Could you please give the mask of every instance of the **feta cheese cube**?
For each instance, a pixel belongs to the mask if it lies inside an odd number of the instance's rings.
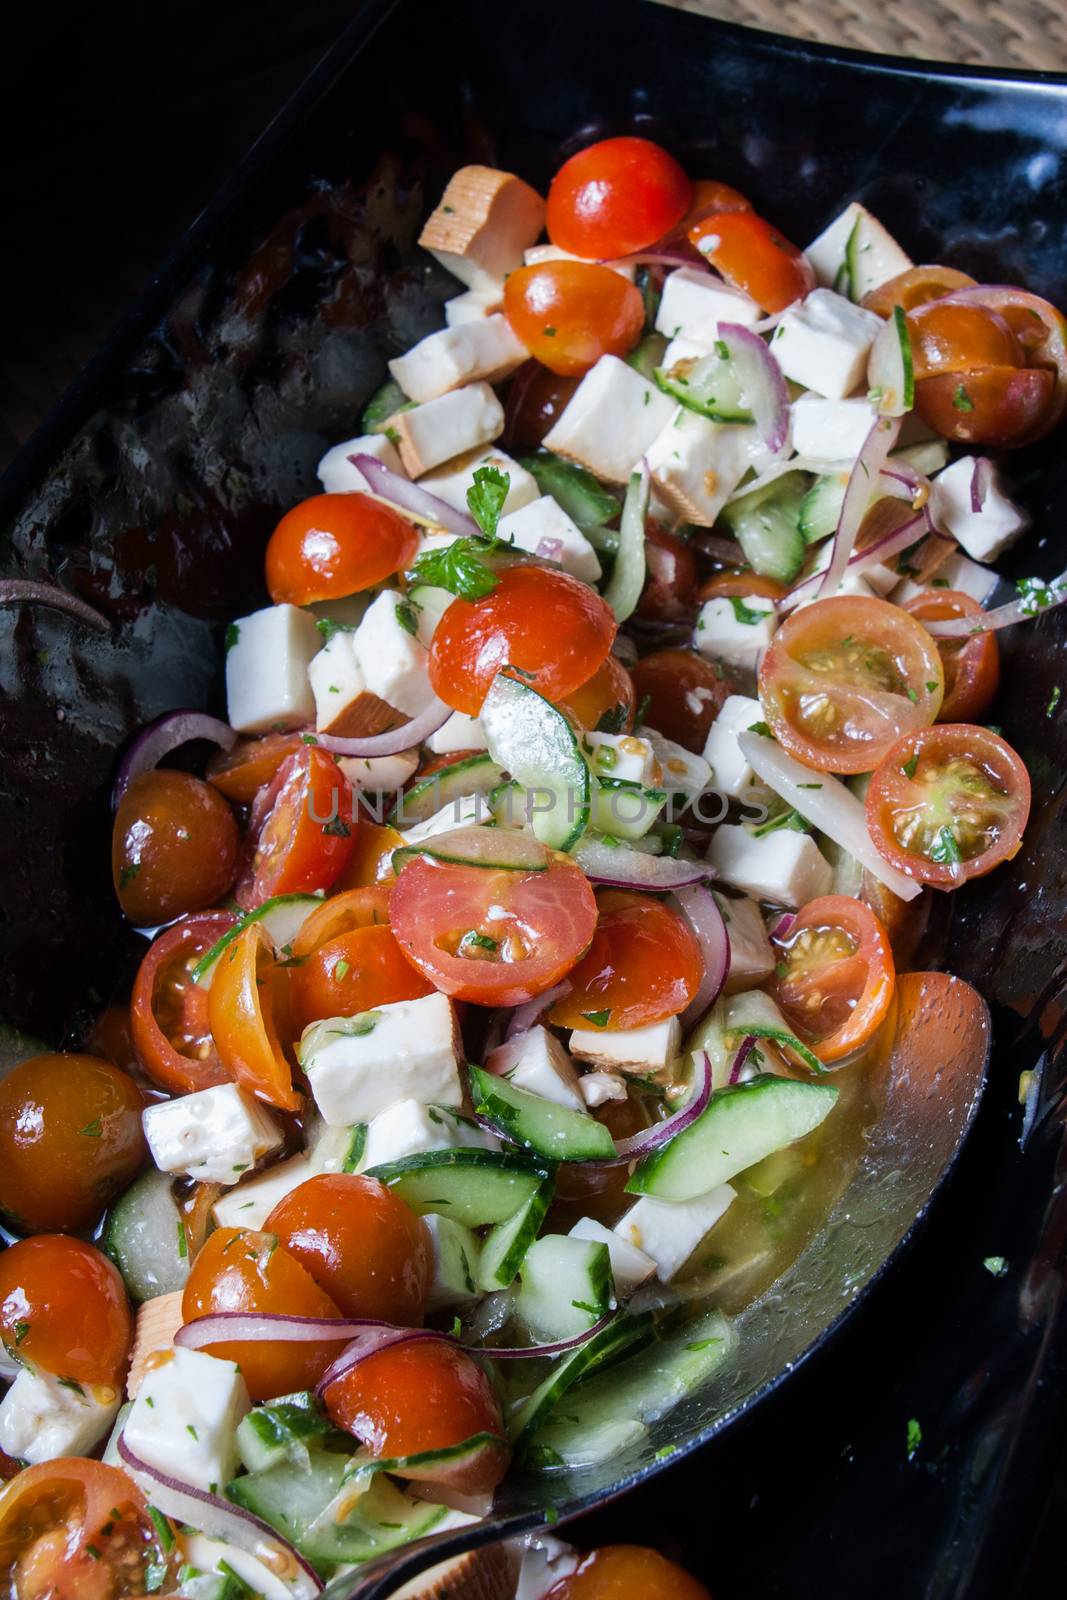
[[[312,659],[308,668],[308,678],[315,700],[315,724],[317,731],[344,737],[362,737],[385,730],[399,719],[396,709],[368,691],[357,653],[355,629],[341,629],[334,633]]]
[[[598,1069],[651,1078],[665,1075],[679,1052],[681,1043],[681,1026],[677,1016],[634,1029],[611,1031],[595,1027],[572,1031],[568,1046],[571,1056],[589,1063]]]
[[[815,897],[831,893],[832,870],[810,834],[783,827],[759,835],[746,825],[723,824],[712,837],[707,857],[721,879],[756,899],[796,909]]]
[[[773,335],[770,348],[787,378],[826,397],[841,398],[851,394],[865,378],[870,347],[883,324],[881,318],[828,289],[815,289],[802,302],[787,309]]]
[[[744,596],[735,607],[733,596],[712,598],[703,604],[697,618],[694,641],[697,651],[704,656],[755,673],[761,653],[770,645],[775,626],[774,605],[763,596]],[[757,617],[757,621],[742,620],[739,614],[742,610]]]
[[[366,1171],[407,1156],[445,1149],[470,1148],[499,1150],[501,1142],[471,1121],[443,1107],[422,1104],[413,1097],[393,1104],[373,1118],[368,1127],[359,1170]]]
[[[702,526],[712,526],[745,474],[764,449],[755,427],[717,423],[679,405],[666,426],[650,444],[645,454],[654,484],[674,515]]]
[[[696,796],[704,792],[711,783],[712,775],[708,760],[665,737],[652,728],[642,726],[634,731],[649,742],[662,771],[661,786],[671,793]]]
[[[326,1019],[304,1029],[298,1055],[310,1082],[314,1099],[325,1121],[334,1127],[370,1120],[399,1101],[411,1098],[422,1104],[459,1108],[464,1098],[459,1073],[459,1040],[452,1006],[446,996],[436,993],[418,999],[391,1003],[357,1016]]]
[[[469,287],[485,293],[523,263],[523,252],[537,241],[544,227],[545,204],[536,191],[515,175],[477,164],[459,168],[451,177],[440,202],[424,226],[418,243]]]
[[[776,960],[759,907],[755,901],[745,897],[729,897],[717,894],[716,899],[725,922],[730,949],[730,966],[726,987],[729,993],[750,989],[761,983],[773,973]]]
[[[659,1281],[670,1282],[680,1272],[699,1245],[724,1214],[737,1195],[729,1184],[722,1184],[686,1202],[668,1202],[645,1194],[615,1224],[614,1232],[631,1247],[638,1249],[654,1260]]]
[[[738,735],[764,719],[762,708],[757,698],[736,694],[728,696],[710,727],[704,747],[704,757],[711,767],[712,781],[716,789],[729,798],[739,800],[751,796],[752,789],[758,786],[755,773],[740,749]]]
[[[481,1243],[472,1230],[449,1218],[436,1214],[429,1214],[422,1219],[430,1239],[433,1259],[432,1280],[426,1307],[428,1312],[449,1311],[470,1306],[480,1298],[477,1282]]]
[[[626,1100],[628,1092],[625,1081],[619,1074],[597,1071],[588,1071],[579,1079],[579,1088],[586,1107],[591,1110],[611,1101]]]
[[[452,329],[483,320],[501,311],[504,301],[504,280],[495,281],[486,279],[488,286],[480,289],[470,289],[446,301],[444,308],[447,325]]]
[[[687,338],[711,347],[717,337],[719,322],[749,326],[762,318],[762,310],[748,295],[734,290],[701,268],[682,267],[667,275],[655,321],[656,330],[670,339]]]
[[[499,401],[488,384],[481,382],[457,389],[413,409],[398,411],[389,421],[395,432],[403,468],[413,478],[419,478],[445,462],[489,444],[503,431],[504,413]]]
[[[479,718],[460,712],[454,712],[441,727],[426,740],[426,746],[433,754],[446,754],[463,751],[485,751],[489,747]]]
[[[247,1092],[231,1082],[147,1106],[142,1117],[146,1140],[155,1165],[163,1172],[183,1173],[202,1182],[235,1185],[243,1174],[283,1142],[283,1132],[270,1112]]]
[[[239,1184],[218,1199],[211,1209],[217,1227],[260,1230],[276,1204],[313,1175],[309,1159],[303,1154],[299,1154]]]
[[[592,262],[591,258],[584,258],[573,254],[560,247],[550,243],[536,244],[524,252],[524,265],[535,266],[554,261],[584,262],[588,264],[610,265],[607,263]],[[610,269],[631,283],[635,280],[636,270],[634,265],[611,263]]]
[[[877,598],[877,592],[873,585],[869,582],[867,572],[857,573],[847,569],[832,593],[837,596],[857,595],[866,598]],[[823,598],[814,586],[796,606],[796,611]],[[883,572],[889,571],[883,567]]]
[[[131,1452],[155,1469],[208,1492],[217,1493],[235,1476],[236,1464],[235,1428],[251,1407],[247,1389],[236,1364],[199,1351],[178,1347],[146,1373],[126,1420],[122,1434]]]
[[[656,1273],[656,1262],[646,1252],[594,1219],[585,1217],[574,1224],[569,1236],[607,1245],[617,1299],[626,1299]]]
[[[649,740],[634,734],[614,734],[591,731],[584,734],[583,743],[591,758],[590,765],[595,776],[636,783],[645,786],[657,786],[662,778],[662,770]]]
[[[467,492],[474,484],[476,470],[492,467],[509,475],[509,485],[503,508],[503,514],[515,512],[538,498],[540,491],[534,476],[503,451],[479,447],[426,476],[422,481],[422,487],[457,510],[468,512]],[[439,549],[454,541],[454,534],[431,535],[440,540]]]
[[[573,1110],[584,1112],[586,1107],[579,1085],[578,1075],[567,1052],[557,1038],[543,1026],[534,1026],[506,1040],[489,1053],[485,1065],[489,1072],[506,1078],[517,1088]]]
[[[520,509],[501,518],[497,531],[503,539],[512,539],[519,548],[537,554],[543,540],[558,540],[559,551],[551,557],[568,573],[586,583],[595,584],[601,576],[602,569],[596,551],[575,523],[552,496],[544,495],[532,500]]]
[[[401,831],[405,843],[409,845],[422,844],[435,837],[469,826],[487,824],[492,821],[492,811],[485,796],[481,794],[469,794],[448,802],[425,820]],[[402,810],[397,820],[403,821]]]
[[[624,484],[659,433],[667,426],[676,408],[676,404],[620,359],[606,354],[590,369],[543,441],[545,449],[585,465],[596,476],[610,483]]]
[[[909,577],[899,581],[891,596],[895,604],[903,605],[909,600],[931,589],[947,588],[968,594],[983,606],[990,599],[999,581],[998,574],[972,560],[955,549],[928,580],[919,584]]]
[[[382,590],[372,603],[352,638],[354,651],[367,691],[409,717],[416,717],[433,702],[433,694],[428,677],[428,652],[417,637],[407,631],[399,611],[402,597],[397,590]]]
[[[863,397],[829,399],[815,393],[805,393],[792,404],[793,445],[799,455],[834,466],[855,461],[876,420],[875,408]]]
[[[971,558],[980,562],[993,562],[1029,527],[1029,518],[1004,494],[998,472],[987,467],[986,486],[980,511],[973,511],[971,501],[971,489],[974,472],[974,458],[964,455],[933,477],[929,503],[930,516],[936,528],[953,536]]]
[[[419,764],[419,751],[412,749],[389,756],[365,758],[339,757],[338,764],[353,789],[359,792],[381,794],[396,794],[414,776]]]
[[[276,728],[293,729],[310,723],[315,715],[315,700],[308,679],[308,668],[322,641],[311,612],[285,604],[267,607],[230,624],[225,667],[228,721],[238,733],[263,733]]]
[[[455,328],[445,328],[427,336],[404,355],[389,362],[390,372],[407,396],[418,403],[428,402],[466,384],[481,381],[497,383],[509,376],[528,356],[528,352],[514,334],[506,317],[499,313]]]
[[[0,1447],[8,1456],[34,1464],[65,1457],[88,1456],[110,1428],[118,1412],[122,1395],[115,1387],[80,1384],[21,1367],[0,1405]]]
[[[909,268],[913,262],[876,217],[858,202],[852,202],[805,250],[820,285],[836,288],[844,284],[852,299],[858,301],[866,294]],[[857,281],[852,283],[853,271]]]
[[[364,476],[349,458],[353,455],[360,454],[372,456],[390,470],[401,476],[405,475],[399,455],[389,438],[383,433],[355,436],[332,447],[320,460],[317,471],[324,493],[358,492],[367,490],[368,485]]]

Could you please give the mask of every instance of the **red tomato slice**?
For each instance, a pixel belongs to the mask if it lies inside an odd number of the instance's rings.
[[[381,1005],[433,993],[433,986],[406,958],[388,922],[390,892],[381,884],[334,896],[308,918],[293,944],[292,1000],[294,1033],[299,1033],[311,1022],[327,1017],[355,1015]]]
[[[141,963],[132,991],[130,1016],[133,1045],[142,1069],[156,1084],[174,1094],[185,1094],[230,1081],[213,1039],[209,1022],[209,991],[192,981],[192,969],[234,923],[235,917],[226,911],[190,916],[168,928],[154,941]]]
[[[303,745],[282,763],[269,785],[258,793],[250,815],[245,867],[235,891],[236,901],[246,910],[255,908],[267,899],[280,894],[329,889],[348,863],[354,849],[357,826],[352,789],[332,756],[316,745]]]
[[[545,871],[529,872],[439,863],[427,857],[415,857],[404,866],[391,895],[392,928],[403,951],[440,992],[481,1005],[517,1006],[550,988],[569,972],[588,947],[596,925],[596,904],[585,875],[565,857],[554,857]]]
[[[750,210],[736,210],[729,212],[718,212],[693,226],[689,234],[691,242],[726,280],[751,296],[761,308],[770,313],[778,312],[807,295],[815,286],[814,271],[804,254],[767,221]]]
[[[956,373],[935,375],[918,381],[915,386],[915,408],[927,425],[947,439],[993,446],[1017,446],[1031,442],[1049,431],[1048,417],[1056,410],[1056,377],[1048,370],[1034,367],[987,366]]]
[[[268,734],[262,737],[242,738],[228,752],[218,751],[209,761],[205,770],[205,778],[230,799],[242,805],[251,805],[262,788],[271,782],[283,761],[299,749],[304,741],[301,732]]]
[[[681,221],[690,204],[691,183],[677,161],[659,145],[640,137],[620,137],[597,142],[568,159],[552,181],[547,199],[546,228],[552,243],[576,255],[595,260],[610,259],[647,249]]]
[[[786,934],[773,940],[779,954],[774,997],[786,1017],[826,1065],[842,1062],[867,1046],[886,1017],[895,987],[895,968],[888,933],[866,904],[846,896],[830,895],[809,902],[791,923]]]
[[[617,272],[595,263],[556,260],[519,268],[510,274],[505,285],[504,310],[512,330],[537,361],[561,377],[584,375],[604,354],[624,356],[640,339],[644,324],[644,306],[640,292]]]
[[[945,695],[937,720],[941,722],[962,722],[975,720],[987,710],[999,687],[999,648],[994,630],[988,630],[965,640],[936,639],[945,675]],[[945,589],[931,589],[909,600],[903,608],[923,623],[980,614],[984,608],[972,597],[964,592]]]
[[[418,530],[395,510],[363,493],[319,494],[297,505],[282,518],[270,539],[266,554],[266,582],[273,601],[303,606],[333,598],[342,598],[379,584],[413,560],[418,547]]]
[[[759,669],[759,696],[774,735],[797,760],[819,770],[850,774],[871,771],[901,735],[932,723],[940,707],[944,688],[942,663],[934,641],[921,624],[898,607],[880,599],[834,597],[795,610],[777,631]]]
[[[894,745],[872,776],[866,800],[867,825],[874,843],[886,860],[913,878],[941,889],[951,889],[970,879],[982,876],[1018,852],[1029,814],[1031,794],[1030,778],[1021,759],[1003,739],[985,727],[962,723],[937,725],[906,736]]]
[[[250,924],[227,948],[216,963],[209,993],[209,1020],[219,1056],[235,1082],[250,1093],[281,1110],[295,1112],[303,1106],[303,1097],[294,1089],[291,1069],[281,1039],[291,1037],[289,971],[276,961],[273,946],[261,923]]]
[[[610,890],[598,894],[598,924],[589,950],[569,975],[571,990],[552,1007],[549,1018],[554,1025],[575,1029],[603,1028],[607,1032],[642,1027],[680,1013],[696,995],[704,970],[698,942],[684,917],[653,897],[628,891]]]

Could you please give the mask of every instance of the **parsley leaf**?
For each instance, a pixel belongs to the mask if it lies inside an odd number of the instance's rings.
[[[602,1028],[606,1027],[610,1017],[611,1013],[610,1009],[586,1013],[582,1013],[583,1018],[589,1022],[595,1027]]]
[[[102,1126],[101,1119],[98,1117],[78,1130],[80,1135],[91,1138],[100,1138],[102,1135]]]
[[[950,827],[946,825],[941,827],[932,846],[929,851],[929,859],[935,863],[957,865],[963,861],[957,840]]]
[[[329,617],[324,617],[316,620],[316,628],[324,638],[324,643],[328,644],[339,632],[352,632],[356,630],[353,625],[339,622]]]
[[[922,1429],[918,1419],[910,1418],[907,1424],[907,1455],[909,1460],[916,1454],[922,1442]]]
[[[234,622],[230,622],[227,627],[225,633],[225,648],[227,652],[235,646],[238,642],[240,634],[240,628],[238,623]]]
[[[626,719],[626,706],[621,702],[601,713],[593,731],[608,733],[620,733],[624,730]]]
[[[417,560],[411,574],[412,582],[442,588],[468,601],[480,599],[492,592],[498,583],[498,578],[484,563],[480,556],[491,547],[488,542],[479,538],[461,537],[444,549],[423,552]]]
[[[968,413],[974,410],[974,404],[962,382],[957,384],[953,392],[952,401],[954,408],[961,412]]]
[[[474,482],[467,491],[467,504],[472,516],[487,539],[495,540],[497,535],[497,525],[510,488],[510,475],[492,466],[478,468],[474,474]]]
[[[1004,1277],[1008,1271],[1008,1263],[1005,1257],[1000,1255],[984,1257],[983,1265],[990,1274],[998,1279]]]
[[[908,761],[902,764],[902,771],[909,779],[914,778],[917,769],[919,757],[917,751]]]
[[[770,614],[769,611],[753,609],[747,606],[742,598],[734,594],[728,597],[736,621],[741,624],[750,625],[757,625],[765,621]]]
[[[417,635],[418,626],[417,607],[410,599],[403,599],[398,602],[395,613],[397,621],[406,632],[413,636]]]

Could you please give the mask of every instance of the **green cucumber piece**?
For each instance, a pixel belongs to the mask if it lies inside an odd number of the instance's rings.
[[[314,1395],[307,1391],[275,1399],[247,1413],[237,1427],[235,1439],[240,1460],[248,1472],[262,1472],[286,1462],[301,1466],[308,1466],[310,1449],[327,1449],[351,1455],[352,1437],[336,1427],[323,1412]]]
[[[542,494],[550,495],[583,532],[614,521],[620,513],[620,502],[585,468],[543,450],[536,453],[516,456],[517,462],[532,474]]]
[[[744,402],[740,377],[724,346],[718,346],[710,355],[683,359],[669,369],[656,368],[653,375],[657,387],[689,409],[713,421],[749,424],[755,419]]]
[[[432,1241],[434,1264],[433,1279],[425,1308],[431,1313],[469,1307],[479,1299],[478,1279],[482,1254],[482,1242],[472,1230],[446,1216],[431,1213],[423,1220]]]
[[[367,1124],[361,1123],[345,1127],[333,1126],[322,1123],[308,1137],[309,1176],[331,1172],[356,1173],[366,1144]]]
[[[390,377],[376,390],[367,403],[362,414],[360,427],[364,434],[381,433],[388,433],[387,421],[399,411],[413,409],[416,403],[409,401],[397,381]]]
[[[101,1240],[102,1248],[118,1267],[132,1299],[141,1302],[183,1289],[189,1274],[189,1254],[183,1221],[173,1195],[171,1176],[153,1168],[137,1179],[112,1207],[106,1219]]]
[[[817,1128],[834,1107],[839,1091],[828,1083],[805,1083],[777,1076],[764,1075],[716,1091],[702,1115],[686,1129],[641,1160],[626,1185],[627,1192],[652,1195],[662,1200],[681,1201],[692,1199],[725,1182],[772,1153],[796,1142]]]
[[[654,1336],[653,1318],[647,1313],[637,1316],[621,1313],[609,1324],[554,1364],[550,1372],[513,1412],[509,1424],[509,1431],[517,1454],[523,1454],[539,1430],[548,1420],[560,1400],[580,1378],[635,1347],[649,1343]]]
[[[551,1233],[537,1240],[529,1247],[521,1268],[521,1285],[514,1309],[538,1342],[549,1343],[574,1337],[590,1328],[611,1310],[613,1302],[613,1278],[608,1248],[604,1242]]]
[[[749,990],[727,997],[720,1003],[725,1041],[728,1048],[736,1050],[746,1035],[768,1040],[781,1048],[797,1063],[816,1073],[822,1074],[827,1071],[825,1064],[788,1028],[784,1018],[772,999],[761,990]]]
[[[251,911],[241,914],[233,926],[201,957],[192,970],[192,979],[202,987],[210,987],[214,966],[225,950],[231,946],[250,924],[261,922],[276,950],[281,950],[290,945],[306,919],[325,899],[324,891],[311,893],[291,893],[272,897]]]
[[[530,793],[530,824],[533,834],[546,845],[562,852],[572,847],[582,835],[590,820],[592,774],[581,750],[580,738],[566,716],[536,691],[518,679],[498,673],[483,703],[480,718],[492,757]]]
[[[870,399],[881,415],[901,417],[914,407],[915,391],[913,361],[908,325],[903,307],[896,305],[876,336],[870,351],[867,373]]]
[[[441,809],[468,795],[489,793],[500,785],[504,775],[502,769],[487,752],[479,752],[442,767],[404,792],[386,820],[389,825],[402,829],[424,821]]]
[[[864,212],[860,210],[846,241],[843,260],[836,276],[833,287],[835,291],[857,302],[862,296],[862,291],[858,287],[861,281],[860,260],[860,252],[862,245],[862,223]]]
[[[609,837],[631,841],[642,839],[652,827],[667,801],[667,791],[645,787],[631,780],[602,777],[596,780],[592,796],[591,826]]]
[[[547,870],[549,857],[544,847],[534,838],[520,831],[511,831],[487,825],[474,825],[432,837],[419,844],[401,846],[392,852],[393,869],[399,873],[411,858],[422,856],[447,864],[485,867],[490,869],[535,872]]]
[[[912,466],[916,471],[929,476],[939,471],[949,463],[949,448],[943,439],[931,439],[901,448],[890,455],[890,462],[897,461],[904,462]]]
[[[800,501],[798,526],[802,537],[807,545],[819,542],[833,535],[836,531],[849,478],[848,471],[819,475]]]
[[[740,544],[746,559],[755,571],[784,583],[790,583],[800,571],[806,552],[806,542],[800,528],[801,507],[808,488],[808,476],[800,472],[788,472],[761,488],[736,498],[724,507],[720,519]]]
[[[506,1077],[490,1073],[477,1065],[469,1068],[472,1100],[476,1114],[491,1122],[505,1136],[550,1162],[612,1159],[616,1153],[614,1142],[607,1128],[588,1113],[576,1110],[514,1086]]]
[[[654,382],[656,369],[661,366],[668,340],[661,334],[652,331],[645,335],[634,349],[625,358],[625,362],[649,382]]]
[[[510,1287],[518,1273],[528,1250],[536,1239],[552,1199],[555,1187],[554,1178],[547,1178],[512,1217],[498,1224],[486,1235],[479,1260],[477,1275],[478,1286],[486,1294]]]
[[[416,1213],[439,1212],[471,1228],[508,1221],[550,1175],[545,1165],[524,1154],[473,1149],[452,1149],[413,1155],[369,1170],[367,1174],[390,1186]]]

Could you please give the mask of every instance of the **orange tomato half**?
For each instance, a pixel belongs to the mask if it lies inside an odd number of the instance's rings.
[[[569,975],[570,991],[554,1005],[549,1015],[554,1025],[576,1029],[602,1028],[607,1031],[626,1030],[657,1022],[683,1011],[697,992],[703,973],[703,964],[697,939],[683,917],[662,902],[647,895],[623,890],[604,890],[597,896],[598,924],[588,952]]]
[[[289,970],[277,962],[272,944],[261,922],[253,922],[226,948],[216,963],[209,993],[208,1015],[211,1031],[223,1065],[242,1088],[276,1108],[293,1113],[303,1106],[303,1098],[294,1088],[291,1068],[282,1042],[291,1036]]]
[[[839,1064],[868,1045],[887,1014],[895,986],[895,967],[888,934],[877,916],[862,902],[840,894],[817,898],[804,906],[783,935],[774,939],[778,957],[774,996],[782,1012],[825,1065]]]

